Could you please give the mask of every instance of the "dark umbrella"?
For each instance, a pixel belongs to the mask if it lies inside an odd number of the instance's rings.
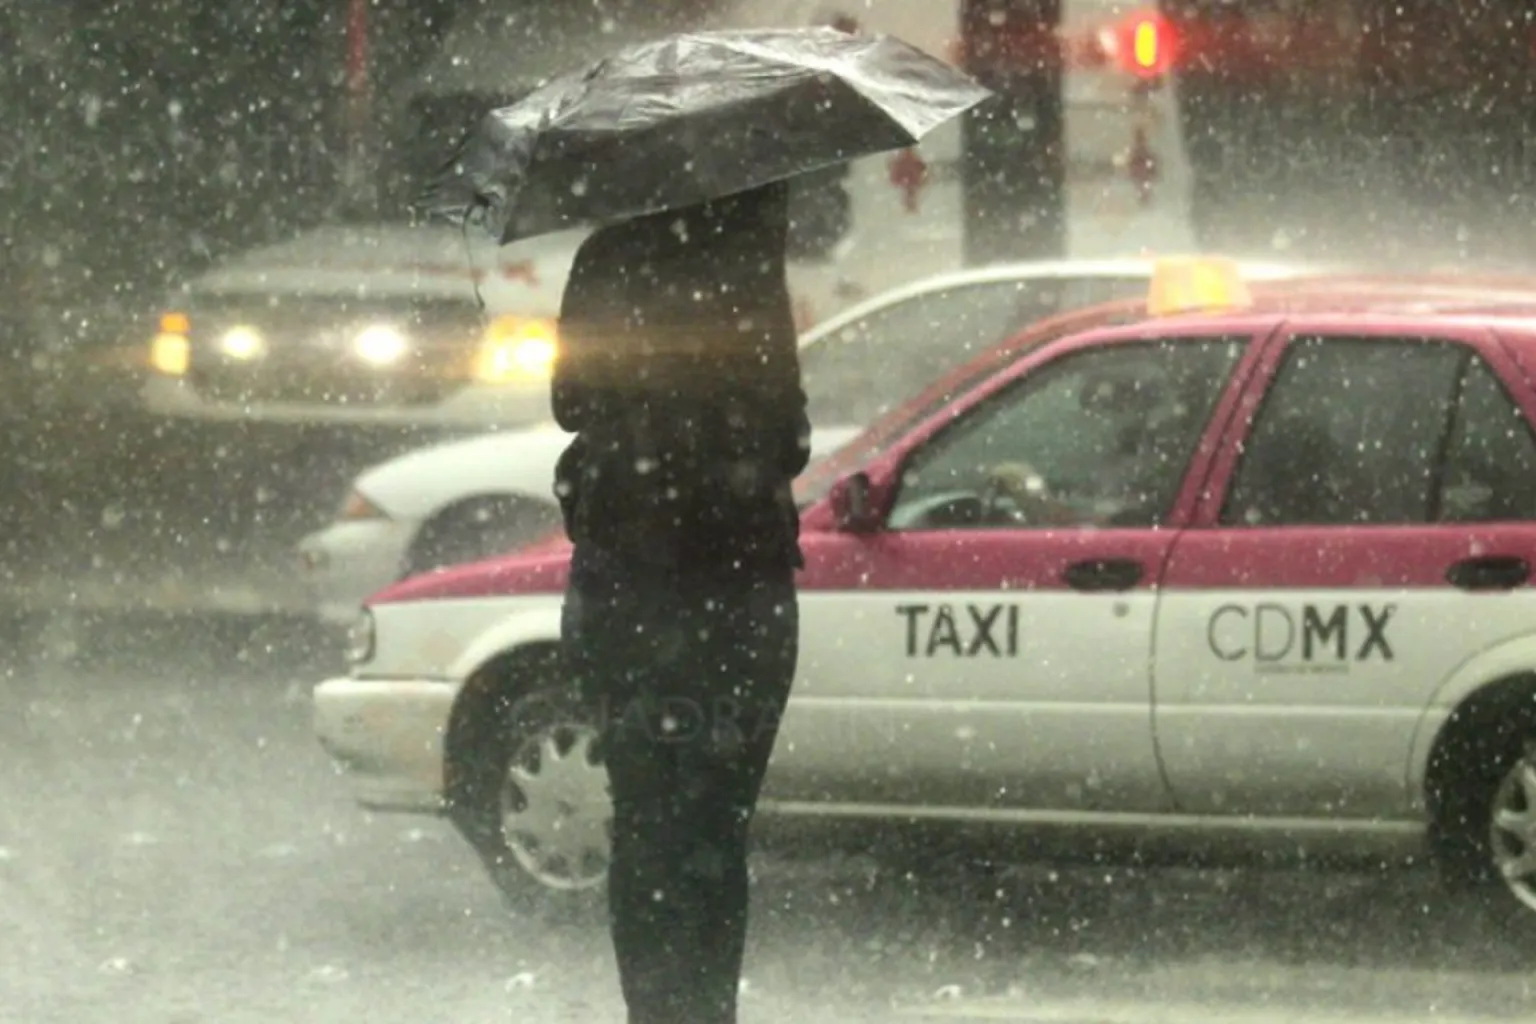
[[[629,47],[581,71],[557,77],[513,105],[490,113],[469,137],[416,205],[435,217],[478,224],[503,242],[685,206],[880,152],[912,146],[928,132],[991,95],[963,73],[901,40],[824,28],[691,32]]]

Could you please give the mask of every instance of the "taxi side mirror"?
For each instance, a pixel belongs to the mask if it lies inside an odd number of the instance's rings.
[[[876,532],[880,527],[879,518],[872,506],[872,486],[869,476],[863,472],[856,472],[839,480],[834,486],[830,496],[838,531],[860,534]]]

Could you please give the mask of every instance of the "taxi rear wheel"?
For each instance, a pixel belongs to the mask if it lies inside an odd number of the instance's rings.
[[[549,910],[563,914],[599,906],[607,878],[611,820],[611,808],[595,725],[567,686],[541,681],[526,686],[506,685],[491,703],[497,709],[490,723],[461,751],[453,770],[457,780],[449,816],[473,849],[511,912],[522,913]]]
[[[1433,830],[1433,848],[1443,880],[1473,902],[1500,927],[1536,937],[1536,725],[1526,722],[1506,727],[1485,743],[1467,743],[1460,752],[1461,760],[1438,797]]]

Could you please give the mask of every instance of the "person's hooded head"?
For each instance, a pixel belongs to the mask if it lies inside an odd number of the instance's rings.
[[[785,274],[789,226],[789,187],[781,182],[688,207],[644,216],[599,228],[582,244],[573,261],[561,309],[562,359],[600,373],[611,384],[652,385],[651,391],[677,384],[671,365],[693,378],[706,371],[717,377],[712,383],[728,390],[733,382],[750,387],[771,382],[779,366],[799,377],[794,363],[796,334]],[[751,367],[752,380],[731,369]]]
[[[636,327],[677,318],[690,325],[720,319],[748,307],[776,303],[787,298],[784,274],[789,218],[787,184],[777,183],[689,207],[650,214],[599,228],[584,242],[574,259],[562,306],[563,323],[602,325],[612,330],[615,318]]]

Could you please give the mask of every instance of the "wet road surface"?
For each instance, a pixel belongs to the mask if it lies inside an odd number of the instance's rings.
[[[622,1022],[607,940],[593,908],[510,917],[458,839],[438,821],[365,814],[355,808],[310,737],[306,686],[324,670],[294,657],[239,666],[184,636],[126,642],[106,665],[12,669],[0,681],[0,1020],[27,1024],[260,1022]],[[958,877],[939,868],[903,878],[855,852],[762,861],[742,1022],[845,1022],[938,1019],[1082,1022],[1265,1021],[1530,1019],[1536,1000],[1529,950],[1498,942],[1450,911],[1430,881],[1415,877],[1357,878],[1300,874],[1011,870],[996,878]]]

